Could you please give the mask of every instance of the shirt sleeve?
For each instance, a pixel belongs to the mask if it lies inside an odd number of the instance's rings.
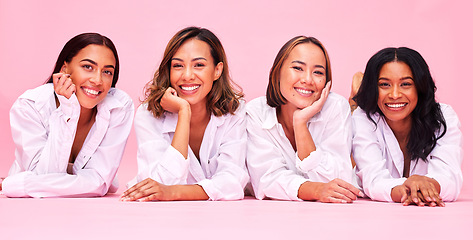
[[[81,170],[74,165],[74,174],[68,174],[66,171],[80,108],[77,99],[74,95],[68,100],[59,96],[61,104],[51,115],[49,121],[51,131],[47,134],[44,127],[40,128],[40,119],[35,115],[35,110],[28,101],[20,103],[12,108],[11,114],[12,130],[17,150],[16,159],[9,176],[5,180],[2,185],[5,195],[12,197],[87,197],[102,196],[106,194],[116,174],[133,121],[133,104],[131,99],[121,108],[115,108],[110,113],[109,125],[104,127],[108,127],[99,146]],[[24,130],[20,126],[32,124],[29,130]],[[71,106],[75,109],[70,110],[67,106]]]
[[[378,137],[383,137],[378,135],[377,128],[382,127],[378,124],[377,126],[367,118],[366,113],[359,108],[353,112],[353,156],[356,163],[356,173],[362,182],[363,190],[372,200],[392,202],[391,193],[392,188],[398,185],[402,185],[407,178],[393,178],[390,173],[387,167],[386,158],[383,157],[383,146]]]
[[[256,198],[261,199],[267,197],[275,199],[288,200],[302,200],[298,198],[298,192],[300,185],[309,180],[289,169],[286,165],[283,154],[279,148],[270,140],[274,138],[268,130],[262,128],[262,122],[255,116],[251,114],[247,114],[247,131],[248,135],[247,152],[247,164]]]
[[[352,181],[352,170],[350,157],[352,142],[352,131],[351,112],[348,103],[343,98],[343,102],[339,101],[329,107],[330,113],[325,115],[323,121],[311,123],[315,126],[309,126],[317,149],[302,161],[297,154],[295,160],[298,170],[308,175],[310,180],[316,182],[322,182],[326,183],[336,178],[339,178],[349,183]],[[316,137],[321,130],[323,132],[320,137]]]
[[[461,169],[461,165],[463,158],[463,138],[460,129],[461,125],[459,119],[453,109],[447,105],[443,105],[442,108],[444,117],[447,124],[447,130],[444,136],[437,141],[437,144],[431,153],[427,160],[429,161],[427,176],[435,179],[441,185],[440,197],[445,201],[455,201],[459,196],[463,180]]]
[[[138,145],[137,161],[138,163],[138,176],[128,184],[128,187],[145,179],[150,178],[163,184],[169,185],[186,184],[189,171],[189,162],[188,157],[186,158],[177,150],[171,145],[173,133],[164,133],[163,126],[163,119],[154,117],[151,112],[146,109],[146,105],[141,105],[138,109],[135,118],[135,129]],[[165,116],[171,118],[176,116],[170,114]]]
[[[211,177],[198,182],[197,184],[201,185],[208,196],[210,200],[236,200],[243,199],[244,195],[244,188],[248,182],[249,178],[245,165],[246,149],[246,142],[247,138],[245,113],[241,105],[238,112],[233,115],[228,114],[226,117],[226,122],[222,125],[218,127],[217,131],[224,131],[220,134],[223,138],[218,149],[218,153],[215,159],[209,159],[209,161],[217,161],[217,168],[215,172]]]

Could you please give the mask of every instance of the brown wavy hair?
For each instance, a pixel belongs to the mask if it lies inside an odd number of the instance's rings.
[[[291,52],[297,45],[305,43],[312,43],[319,47],[323,52],[325,57],[326,69],[326,84],[332,80],[331,66],[329,57],[327,52],[324,46],[320,41],[313,37],[300,36],[296,36],[283,45],[283,46],[278,53],[275,59],[269,75],[269,82],[266,93],[267,104],[272,107],[278,107],[287,103],[287,101],[282,94],[280,88],[280,74],[282,66],[284,62],[288,57]]]
[[[153,78],[145,87],[145,100],[142,102],[148,104],[147,109],[156,117],[160,117],[165,111],[161,105],[160,102],[167,88],[171,87],[170,76],[171,62],[172,58],[183,43],[188,40],[194,38],[206,42],[209,46],[215,67],[219,62],[223,62],[223,70],[221,75],[217,80],[213,82],[212,88],[207,96],[207,111],[216,116],[221,116],[228,113],[233,114],[238,108],[240,103],[239,101],[243,96],[241,88],[231,80],[229,73],[226,55],[222,45],[218,38],[208,29],[196,27],[188,27],[181,30],[174,35],[168,43],[164,52],[163,58],[158,69],[155,73]]]

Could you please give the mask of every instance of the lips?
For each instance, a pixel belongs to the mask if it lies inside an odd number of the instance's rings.
[[[94,98],[98,96],[101,92],[101,91],[85,87],[81,87],[81,88],[87,96]]]
[[[181,85],[178,87],[182,90],[180,92],[183,94],[188,95],[193,94],[197,92],[201,85],[197,84],[187,84],[185,85]]]
[[[398,108],[401,108],[407,106],[407,103],[386,103],[385,105],[390,108],[396,108],[394,109]]]
[[[304,96],[310,96],[315,92],[309,89],[295,87],[294,89],[301,95]]]

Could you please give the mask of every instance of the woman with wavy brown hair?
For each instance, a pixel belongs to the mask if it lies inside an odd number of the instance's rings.
[[[229,75],[228,66],[225,52],[219,39],[210,31],[204,28],[188,27],[175,34],[167,46],[161,63],[146,91],[146,99],[138,109],[135,119],[135,126],[138,144],[138,175],[131,183],[137,183],[122,194],[121,201],[184,200],[232,200],[244,198],[243,189],[248,181],[248,175],[245,170],[246,134],[246,124],[241,100],[243,95],[235,89]]]

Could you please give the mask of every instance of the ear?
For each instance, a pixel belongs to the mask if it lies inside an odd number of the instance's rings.
[[[214,81],[220,78],[221,75],[223,71],[223,64],[224,63],[220,62],[216,65],[215,70],[215,74]]]
[[[67,62],[64,62],[63,66],[61,68],[60,72],[63,73],[67,73],[67,66],[68,66]]]

